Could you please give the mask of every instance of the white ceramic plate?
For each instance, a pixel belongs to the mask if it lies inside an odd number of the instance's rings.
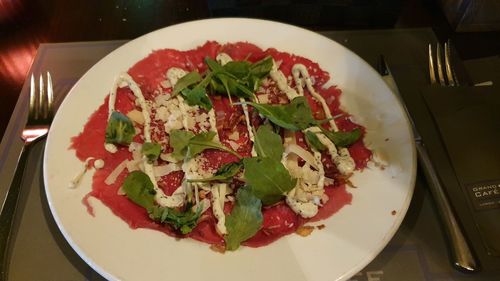
[[[413,191],[416,169],[416,157],[408,121],[398,100],[375,71],[356,55],[332,40],[301,28],[269,21],[242,19],[211,19],[180,24],[156,31],[129,42],[102,59],[82,77],[67,96],[54,119],[45,150],[44,171],[46,191],[51,211],[61,231],[72,247],[89,265],[106,278],[116,280],[322,280],[345,280],[362,269],[379,253],[392,237],[399,226],[407,210]],[[67,188],[69,182],[81,168],[81,163],[68,148],[72,137],[80,132],[88,117],[97,109],[112,86],[115,76],[146,56],[153,50],[163,48],[190,49],[202,44],[208,39],[222,42],[248,41],[264,49],[270,47],[310,58],[331,74],[332,82],[343,90],[343,105],[367,130],[366,142],[390,163],[388,169],[367,169],[351,178],[358,189],[349,189],[353,195],[352,203],[324,222],[326,228],[307,237],[290,235],[262,248],[244,248],[223,255],[210,250],[206,244],[187,239],[178,241],[160,232],[144,229],[132,230],[97,199],[89,200],[95,211],[95,217],[89,216],[81,200],[91,189],[91,176],[87,175],[77,189]]]

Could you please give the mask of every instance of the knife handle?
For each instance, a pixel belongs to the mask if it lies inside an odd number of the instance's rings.
[[[416,147],[419,160],[423,170],[439,212],[446,232],[451,253],[450,253],[453,264],[459,270],[466,272],[475,272],[479,270],[479,265],[474,256],[453,211],[436,172],[427,152],[426,148],[423,143],[416,143]]]

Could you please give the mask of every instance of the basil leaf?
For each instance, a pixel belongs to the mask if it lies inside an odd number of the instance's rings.
[[[351,131],[344,132],[340,131],[335,132],[331,131],[329,131],[321,127],[322,133],[328,137],[336,146],[343,147],[347,147],[354,143],[355,142],[361,137],[362,133],[360,129],[356,128]]]
[[[295,187],[297,180],[291,177],[288,171],[280,161],[270,158],[252,157],[254,158],[245,158],[243,161],[245,170],[244,172],[244,176],[247,182],[250,186],[252,192],[257,198],[261,199],[264,205],[271,205],[281,200],[285,193],[289,191]]]
[[[156,143],[146,142],[142,145],[142,153],[147,157],[148,161],[153,162],[158,159],[159,156],[161,152],[161,148],[160,144]]]
[[[190,139],[194,137],[194,133],[184,130],[172,130],[169,135],[170,142],[170,146],[173,148],[172,157],[173,157],[178,160],[182,160],[185,157]]]
[[[185,212],[182,212],[172,208],[157,206],[148,209],[149,217],[152,219],[161,223],[166,223],[172,226],[174,229],[179,230],[183,234],[188,234],[197,226],[198,220],[201,214],[201,207],[198,208],[196,212],[194,212],[188,207]]]
[[[295,98],[287,105],[278,105],[262,104],[250,102],[248,103],[254,107],[263,115],[275,124],[286,129],[296,131],[303,130],[314,125],[319,124],[312,115],[311,109],[305,97],[300,96]]]
[[[201,76],[198,72],[194,71],[185,75],[181,78],[178,81],[175,85],[172,94],[172,96],[174,96],[181,92],[182,90],[186,89],[190,86],[195,84],[202,80]]]
[[[130,144],[135,134],[135,130],[133,124],[129,118],[123,114],[117,111],[113,111],[108,121],[105,133],[105,143],[122,144]]]
[[[212,105],[211,101],[206,93],[206,92],[205,88],[199,87],[197,86],[192,89],[186,88],[185,89],[181,91],[181,93],[188,105],[193,106],[197,105],[204,109],[208,111],[212,109]]]
[[[272,131],[271,126],[262,125],[264,126],[260,126],[255,134],[255,141],[254,146],[258,156],[271,158],[277,161],[281,161],[284,150],[281,137],[280,135]]]
[[[227,163],[223,165],[218,169],[214,175],[214,176],[202,179],[188,179],[188,182],[201,182],[218,181],[222,181],[226,182],[232,180],[233,177],[237,175],[240,171],[243,165],[244,164],[240,161],[236,162]]]
[[[132,171],[126,178],[123,184],[122,188],[128,198],[136,204],[141,206],[147,209],[152,208],[154,204],[154,198],[155,192],[153,184],[150,179],[148,175],[143,172],[139,171]]]
[[[187,157],[191,159],[203,151],[207,149],[216,149],[220,150],[225,151],[234,155],[241,159],[242,157],[236,152],[228,148],[222,144],[217,142],[214,142],[213,139],[215,137],[216,133],[212,131],[204,132],[196,135],[189,140],[188,144]]]
[[[261,209],[262,205],[261,201],[256,197],[246,188],[240,188],[236,195],[236,202],[234,207],[231,212],[226,218],[225,224],[228,232],[225,236],[226,250],[233,251],[239,248],[240,243],[254,236],[261,227],[263,222],[263,217]]]
[[[316,134],[310,131],[306,131],[308,132],[305,132],[306,141],[310,147],[312,147],[318,151],[323,151],[326,149],[325,145],[323,145]]]

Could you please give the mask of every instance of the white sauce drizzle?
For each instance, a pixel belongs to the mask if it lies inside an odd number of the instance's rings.
[[[273,67],[270,73],[271,78],[276,82],[278,88],[287,95],[289,101],[296,97],[304,95],[304,85],[310,93],[322,106],[325,112],[326,118],[332,118],[331,112],[323,97],[316,92],[309,74],[306,67],[302,64],[295,64],[292,68],[292,73],[298,92],[289,86],[285,75],[278,69],[278,65],[273,60]],[[322,134],[317,134],[321,143],[326,146],[334,162],[339,170],[343,174],[348,174],[352,173],[355,167],[354,160],[351,158],[347,149],[341,148],[341,152],[337,151],[336,147],[327,137]],[[287,196],[286,200],[289,206],[297,213],[304,217],[309,217],[314,216],[317,212],[317,206],[321,203],[318,196],[311,197],[311,200],[306,202],[295,199],[297,188],[301,188],[305,185],[297,185]],[[325,181],[324,168],[321,159],[321,153],[315,149],[311,148],[313,152],[317,168],[318,179],[317,184],[318,189],[323,190]],[[287,167],[294,167],[296,159],[291,159],[287,156],[285,157],[289,158],[284,161]],[[315,132],[320,132],[319,127],[305,129],[304,132],[310,131]],[[337,131],[338,129],[333,119],[329,121],[333,130]]]
[[[278,68],[278,66],[274,60],[273,61],[273,65],[271,70],[270,73],[271,78],[275,81],[279,89],[284,92],[290,101],[299,96],[299,94],[294,89],[289,86],[286,78],[284,74]]]
[[[102,159],[99,159],[95,160],[93,165],[95,169],[100,169],[104,167],[105,163]]]
[[[321,104],[327,118],[332,118],[331,112],[325,100],[322,96],[317,93],[312,84],[311,78],[305,65],[301,64],[295,64],[292,68],[292,73],[294,80],[299,92],[299,95],[303,96],[304,92],[303,87],[304,89],[303,81],[305,81],[306,86],[310,94]],[[353,172],[355,168],[355,162],[349,154],[348,148],[340,148],[338,154],[336,148],[333,154],[334,150],[330,149],[329,150],[331,156],[333,161],[336,165],[340,172],[345,175]],[[338,127],[333,119],[329,119],[329,123],[333,131],[338,131]],[[324,136],[320,140],[324,145],[328,147],[327,142],[332,142],[322,134],[318,134],[318,136]]]
[[[118,87],[123,87],[128,86],[136,97],[136,103],[138,103],[141,108],[144,121],[144,126],[143,135],[146,142],[151,142],[151,125],[150,110],[146,101],[138,84],[134,81],[132,77],[126,73],[122,73],[117,78],[109,99],[109,114],[108,119],[115,107],[116,95]],[[162,189],[159,188],[155,177],[153,165],[144,157],[143,159],[144,171],[148,176],[153,184],[155,192],[155,200],[160,206],[169,207],[177,207],[182,206],[183,200],[178,200],[178,198],[186,195],[181,193],[181,191],[176,190],[172,196],[166,196]]]
[[[81,169],[70,182],[69,184],[69,188],[73,189],[77,187],[81,181],[83,177],[90,168],[89,166],[89,162],[95,159],[94,157],[88,157],[84,162]],[[102,159],[98,159],[94,161],[93,166],[96,169],[100,169],[104,167],[104,162]]]

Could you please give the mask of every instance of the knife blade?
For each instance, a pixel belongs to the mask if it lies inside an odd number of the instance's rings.
[[[450,258],[454,267],[461,271],[468,272],[475,272],[479,270],[479,265],[464,234],[463,230],[450,204],[439,177],[430,157],[422,138],[417,129],[414,122],[411,117],[404,101],[401,96],[397,85],[383,56],[381,55],[379,65],[379,72],[389,88],[399,100],[402,105],[411,124],[417,152],[419,162],[425,176],[439,213],[446,233],[446,239],[449,245],[450,254]]]

